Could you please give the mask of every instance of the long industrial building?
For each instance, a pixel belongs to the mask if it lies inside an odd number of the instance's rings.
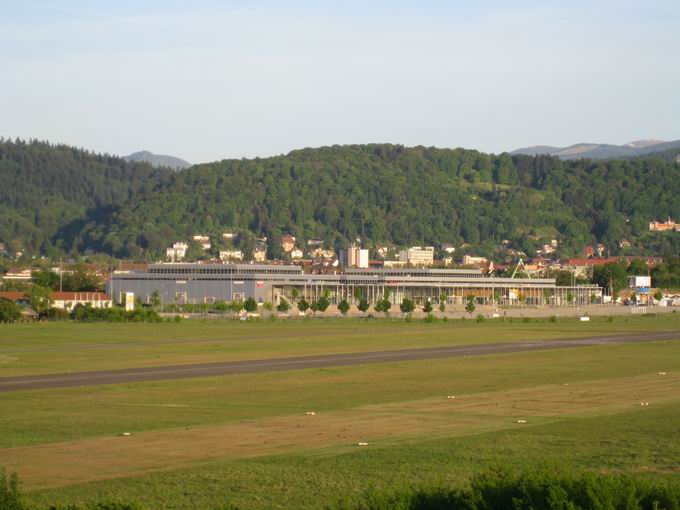
[[[253,298],[259,303],[271,302],[277,305],[283,297],[291,302],[293,289],[297,289],[299,297],[312,301],[325,294],[330,296],[331,303],[336,303],[344,298],[353,303],[359,296],[374,304],[389,291],[390,300],[397,305],[405,296],[420,304],[428,300],[438,302],[444,295],[448,304],[461,304],[472,294],[480,304],[554,306],[584,305],[602,299],[602,289],[597,286],[558,287],[553,278],[502,278],[486,276],[479,269],[424,269],[418,268],[382,269],[348,269],[332,274],[307,274],[301,266],[291,265],[237,264],[160,263],[150,265],[144,270],[113,270],[106,290],[118,304],[124,302],[126,293],[132,293],[146,303],[150,303],[152,294],[157,291],[163,304],[195,304],[238,301]]]

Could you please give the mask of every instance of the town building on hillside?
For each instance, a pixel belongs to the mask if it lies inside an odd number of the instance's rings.
[[[307,246],[312,247],[321,247],[324,243],[324,239],[313,238],[307,240]]]
[[[3,277],[4,282],[5,281],[26,282],[30,282],[32,278],[32,273],[31,269],[14,268],[10,268]]]
[[[220,250],[219,255],[220,260],[225,261],[233,260],[236,261],[243,261],[243,252],[240,250]]]
[[[303,250],[299,249],[300,248],[293,247],[293,249],[289,250],[291,255],[291,259],[296,260],[298,260],[304,258],[304,254]]]
[[[346,250],[340,250],[340,265],[349,268],[369,268],[369,252],[367,249],[363,249],[353,244]]]
[[[448,254],[453,254],[456,250],[455,246],[453,244],[449,243],[445,243],[441,245],[442,251]]]
[[[62,309],[69,311],[73,310],[77,305],[90,306],[94,308],[111,308],[112,304],[112,300],[107,294],[100,292],[52,292],[49,297],[52,307]]]
[[[281,237],[281,247],[284,252],[288,253],[295,249],[296,237],[295,237],[291,235],[285,235]]]
[[[208,250],[211,248],[211,244],[209,236],[201,235],[193,235],[193,240],[199,244],[203,250]]]
[[[229,231],[222,233],[222,237],[226,240],[233,240],[236,236],[236,234],[230,231]]]
[[[649,231],[655,231],[664,232],[673,231],[680,232],[680,223],[678,223],[673,219],[669,216],[666,222],[653,221],[649,223]]]
[[[255,262],[263,262],[267,260],[266,253],[266,248],[264,247],[257,247],[253,252],[253,258]]]
[[[469,255],[465,255],[463,258],[463,265],[470,266],[479,266],[488,264],[488,259],[484,257],[481,257]]]
[[[626,239],[621,239],[618,243],[619,248],[624,249],[629,248],[631,245],[630,241]]]
[[[649,289],[651,286],[651,276],[628,276],[628,287],[636,289]]]
[[[425,247],[415,246],[405,250],[401,250],[399,256],[399,261],[415,266],[429,266],[433,265],[434,259],[434,247]]]
[[[188,249],[188,244],[181,242],[175,242],[172,247],[166,250],[166,255],[169,260],[173,261],[181,261],[186,257],[186,253]]]
[[[543,244],[541,249],[537,249],[536,254],[540,257],[544,257],[553,254],[555,251],[555,246],[557,245],[549,244]]]

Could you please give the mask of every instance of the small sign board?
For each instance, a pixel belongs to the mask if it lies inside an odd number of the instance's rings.
[[[126,292],[125,295],[125,310],[128,311],[134,311],[134,293],[132,292]]]

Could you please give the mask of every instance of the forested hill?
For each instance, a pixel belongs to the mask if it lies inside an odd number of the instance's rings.
[[[168,169],[157,169],[146,163],[133,163],[114,156],[96,154],[64,145],[51,145],[45,142],[4,141],[0,139],[0,240],[14,250],[25,249],[31,252],[47,252],[63,238],[63,246],[68,250],[75,242],[82,249],[89,247],[79,241],[79,231],[85,223],[107,221],[110,213],[127,203],[138,200],[156,189],[173,172]]]
[[[490,255],[504,238],[529,253],[542,238],[559,238],[564,256],[580,253],[584,245],[600,240],[616,254],[621,238],[632,241],[631,252],[679,253],[679,236],[648,233],[648,221],[680,212],[680,165],[656,158],[615,161],[564,161],[548,156],[487,155],[476,151],[378,145],[338,146],[294,151],[285,156],[248,160],[226,160],[172,173],[66,147],[56,147],[38,143],[20,144],[5,142],[0,145],[0,181],[3,215],[0,225],[0,241],[45,251],[58,244],[63,250],[94,250],[121,256],[158,257],[171,242],[199,233],[218,238],[227,228],[268,235],[275,255],[279,236],[287,232],[302,238],[321,237],[337,247],[358,236],[365,241],[405,244],[470,243],[477,253]],[[22,175],[30,185],[17,186]]]

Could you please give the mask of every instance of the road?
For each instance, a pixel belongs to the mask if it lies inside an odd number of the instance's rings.
[[[242,374],[382,363],[456,357],[525,352],[603,345],[635,343],[662,340],[680,339],[680,331],[665,332],[645,332],[621,335],[594,336],[582,338],[479,344],[354,353],[334,354],[283,358],[150,367],[10,377],[0,378],[0,392],[86,386],[108,384],[118,384],[238,374]]]

